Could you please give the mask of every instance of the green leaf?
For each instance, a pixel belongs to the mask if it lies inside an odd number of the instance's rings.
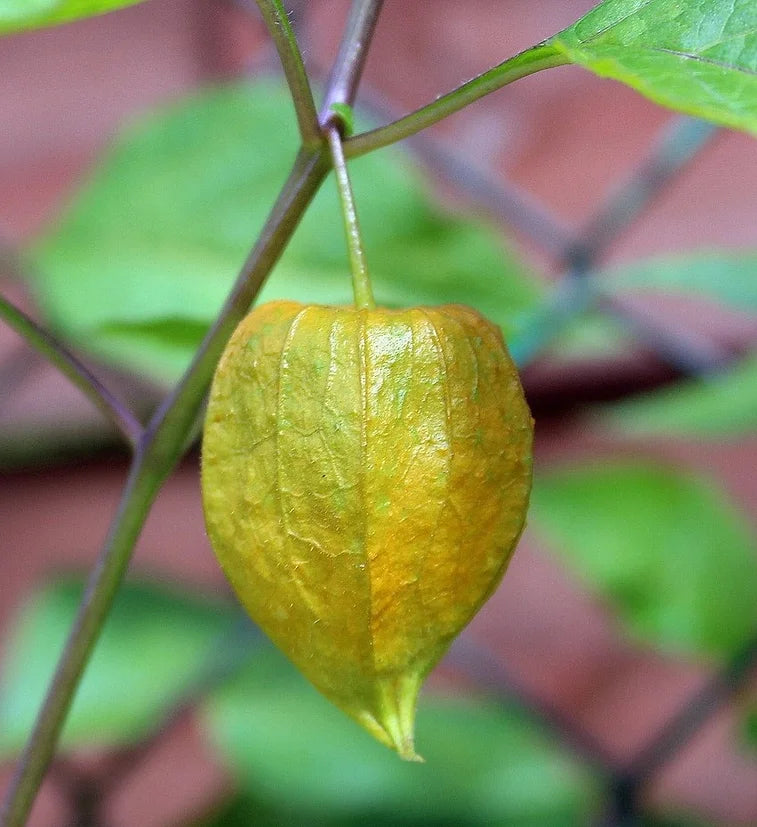
[[[0,34],[59,24],[81,18],[100,14],[141,2],[141,0],[0,0]]]
[[[30,254],[31,268],[39,272],[35,291],[55,328],[79,346],[103,358],[143,370],[161,379],[174,379],[186,365],[205,328],[216,315],[285,178],[296,152],[297,136],[290,100],[280,83],[258,81],[213,89],[150,117],[124,135],[57,226]],[[494,232],[443,211],[432,203],[416,173],[396,153],[376,153],[350,163],[367,254],[378,302],[391,305],[455,302],[471,303],[507,329],[515,315],[534,303],[539,293]],[[334,181],[326,181],[259,299],[288,298],[310,302],[343,303],[351,302],[351,279]]]
[[[757,132],[757,4],[752,0],[605,0],[577,22],[548,41],[571,60],[602,76],[619,80],[660,104],[731,127]]]
[[[551,548],[580,579],[611,605],[628,631],[639,640],[682,654],[728,656],[757,630],[757,550],[743,519],[712,484],[693,475],[654,464],[619,463],[568,469],[536,477],[531,503],[531,524],[548,540]]]
[[[626,290],[675,293],[699,296],[747,313],[757,313],[757,253],[751,250],[729,251],[724,250],[658,258],[645,261],[614,271],[598,275],[595,281],[597,288],[606,293],[614,293]]]
[[[239,776],[243,786],[254,799],[300,818],[293,823],[363,824],[386,823],[403,824],[426,818],[426,823],[534,825],[551,824],[585,825],[594,804],[594,782],[546,737],[532,721],[516,710],[460,700],[426,700],[419,711],[417,743],[427,761],[424,765],[404,762],[380,745],[315,691],[273,650],[262,649],[245,675],[216,694],[207,707],[206,722],[218,747]]]
[[[597,417],[599,421],[630,435],[649,437],[676,437],[706,439],[736,439],[757,431],[757,355],[753,355],[731,368],[720,373],[680,382],[674,385],[606,408]]]
[[[62,737],[65,748],[130,742],[148,734],[207,662],[221,635],[231,626],[232,610],[210,604],[156,586],[129,584],[122,588],[78,691]],[[24,607],[7,645],[0,686],[0,755],[6,755],[21,748],[31,727],[75,613],[82,591],[78,583],[60,582],[39,593]]]
[[[182,823],[186,827],[251,827],[301,827],[301,822],[294,816],[244,794],[241,794],[221,802],[209,812],[205,812],[199,819],[193,819]],[[308,821],[309,827],[320,827],[321,821]]]

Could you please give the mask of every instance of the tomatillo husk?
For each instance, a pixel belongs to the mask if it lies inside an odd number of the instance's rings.
[[[424,678],[500,581],[524,525],[531,484],[532,421],[515,368],[498,329],[471,308],[456,305],[398,310],[306,305],[280,300],[254,308],[233,333],[214,376],[205,424],[202,455],[202,489],[207,529],[221,566],[250,616],[324,695],[405,759],[415,759],[414,722],[417,694]]]

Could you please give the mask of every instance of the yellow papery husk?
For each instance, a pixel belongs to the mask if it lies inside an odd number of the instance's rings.
[[[202,457],[202,490],[208,534],[221,565],[249,615],[323,694],[404,759],[419,760],[414,747],[415,706],[422,681],[500,581],[524,525],[531,484],[533,424],[516,371],[498,328],[470,308],[456,305],[398,310],[320,306],[281,301],[259,306],[242,321],[229,341],[214,377],[205,424]]]

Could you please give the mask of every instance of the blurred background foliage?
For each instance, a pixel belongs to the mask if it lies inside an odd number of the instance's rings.
[[[219,309],[288,172],[298,144],[290,97],[282,84],[273,80],[244,83],[209,91],[145,121],[122,138],[51,234],[28,252],[31,269],[36,272],[35,291],[47,315],[62,334],[98,355],[164,380],[177,380]],[[509,330],[515,315],[536,303],[542,290],[493,229],[444,211],[431,200],[418,173],[397,152],[383,151],[355,160],[351,165],[377,301],[391,306],[467,301]],[[350,303],[351,285],[345,270],[345,247],[335,187],[324,185],[258,299],[289,298],[305,302]]]
[[[516,700],[453,688],[424,697],[417,739],[427,765],[404,765],[331,707],[245,622],[233,605],[151,582],[132,582],[123,589],[79,691],[64,734],[63,751],[129,752],[158,733],[184,708],[197,708],[203,729],[235,779],[234,791],[195,825],[230,825],[584,825],[601,812],[606,770],[563,743],[545,715]],[[124,130],[53,224],[20,253],[41,315],[63,339],[99,362],[164,385],[179,377],[217,312],[288,171],[297,143],[290,100],[280,82],[269,77],[211,87],[153,112]],[[736,658],[757,634],[757,549],[750,523],[713,477],[659,459],[654,439],[732,441],[753,435],[757,424],[757,355],[748,352],[717,369],[590,410],[589,423],[643,447],[635,455],[537,470],[529,525],[555,560],[602,607],[627,645],[716,670]],[[607,311],[607,300],[665,295],[703,302],[752,318],[757,314],[757,252],[700,249],[584,275],[582,301],[555,316],[548,280],[492,222],[440,203],[426,177],[401,152],[382,150],[351,163],[367,251],[378,301],[391,306],[459,302],[473,305],[500,325],[513,350],[541,324],[544,341],[560,356],[623,353],[640,333]],[[15,756],[28,732],[82,591],[70,578],[47,584],[26,603],[6,640],[0,683],[0,759]],[[259,297],[331,303],[350,302],[350,287],[336,195],[327,181]],[[738,737],[757,757],[757,713],[746,696]],[[632,823],[704,825],[687,814]],[[22,454],[26,463],[48,447],[31,439]],[[19,460],[16,434],[6,453],[8,464]],[[62,2],[54,14],[70,13]]]

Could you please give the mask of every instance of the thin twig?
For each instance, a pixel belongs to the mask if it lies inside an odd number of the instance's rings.
[[[268,275],[281,254],[297,224],[327,174],[329,166],[326,152],[300,150],[289,177],[264,227],[216,321],[201,344],[184,376],[173,392],[168,395],[147,426],[147,440],[151,442],[154,432],[165,429],[165,420],[172,422],[177,410],[181,412],[184,433],[188,433],[195,421],[195,413],[202,403],[215,367],[225,344],[239,321],[248,311]],[[188,412],[184,410],[185,404],[189,406]]]
[[[433,102],[385,126],[354,136],[345,142],[344,148],[346,157],[355,157],[404,139],[434,124],[488,94],[512,82],[541,70],[566,64],[569,60],[548,44],[541,44],[501,63],[464,84],[455,90],[438,98]]]
[[[298,44],[286,12],[280,0],[255,0],[277,49],[291,94],[296,113],[301,140],[304,147],[314,147],[322,142],[317,113],[315,106],[309,81]]]
[[[144,454],[138,451],[108,538],[93,571],[63,652],[10,787],[0,815],[0,823],[5,827],[19,827],[25,823],[36,793],[50,762],[75,690],[129,560],[130,554],[147,513],[163,479],[161,475],[148,473]]]
[[[132,448],[136,448],[144,428],[137,419],[85,365],[58,340],[5,298],[0,295],[0,315],[25,341],[59,370],[113,423]]]
[[[343,104],[351,106],[354,102],[355,97],[368,54],[368,45],[372,39],[380,12],[383,5],[383,0],[353,0],[341,42],[328,82],[320,115],[321,124],[324,128],[339,117],[332,109],[333,104]]]
[[[320,117],[321,125],[329,146],[332,166],[335,174],[346,236],[352,275],[354,299],[357,308],[375,309],[375,304],[362,242],[355,203],[343,149],[342,134],[343,124],[339,115],[331,108],[336,104],[353,105],[382,5],[384,0],[356,0],[352,4],[340,45],[327,85]]]
[[[548,253],[559,259],[575,242],[575,232],[550,211],[533,195],[510,181],[503,181],[497,171],[475,163],[470,157],[441,141],[427,131],[420,131],[406,139],[405,147],[436,176],[454,187],[457,191],[485,209],[491,216],[529,237]],[[360,85],[359,108],[374,121],[394,121],[397,116],[389,101],[375,88],[365,86],[364,82]],[[325,74],[316,62],[310,61],[316,77]],[[264,69],[277,72],[278,65]]]
[[[268,273],[278,258],[323,179],[328,167],[321,152],[302,152],[299,156],[255,246],[243,268],[220,315],[209,332],[180,383],[159,408],[145,430],[135,455],[122,498],[107,539],[91,575],[76,617],[46,696],[0,812],[0,823],[5,827],[21,827],[25,822],[44,775],[51,760],[74,693],[120,584],[146,516],[161,485],[178,461],[220,354],[232,330],[246,312]]]

